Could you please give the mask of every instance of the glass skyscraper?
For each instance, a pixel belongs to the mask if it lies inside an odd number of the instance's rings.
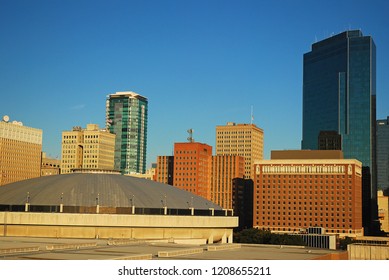
[[[129,91],[127,92],[118,92],[107,96],[106,107],[106,125],[110,132],[116,134],[115,143],[115,161],[114,166],[116,170],[120,170],[122,174],[140,173],[144,174],[146,170],[147,127],[148,107],[148,99],[134,92]]]
[[[379,188],[389,190],[389,115],[387,119],[377,120],[377,184]]]
[[[318,138],[321,131],[336,131],[341,137],[342,149],[345,158],[361,160],[365,172],[369,175],[368,183],[370,186],[365,189],[364,199],[374,202],[376,198],[376,154],[375,150],[376,122],[376,49],[375,44],[371,36],[364,36],[360,30],[350,30],[320,41],[313,44],[310,52],[304,54],[303,63],[303,116],[302,149],[318,149]]]
[[[318,137],[321,131],[336,131],[341,135],[342,147],[345,158],[354,158],[360,160],[364,166],[369,166],[372,172],[375,168],[375,135],[376,113],[376,50],[372,37],[362,35],[361,31],[347,31],[313,44],[312,50],[304,55],[303,84],[303,130],[302,149],[318,149]]]

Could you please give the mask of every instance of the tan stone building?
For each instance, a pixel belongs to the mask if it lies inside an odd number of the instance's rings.
[[[10,122],[8,116],[4,116],[0,124],[0,186],[10,183],[32,178],[39,177],[41,169],[42,135],[42,130],[25,126],[20,122],[14,121]]]
[[[114,159],[115,135],[103,129],[99,129],[98,125],[94,124],[88,124],[86,129],[82,129],[81,127],[75,127],[70,131],[64,131],[62,134],[62,146],[61,169],[61,174],[71,173],[73,169],[108,169],[112,170],[114,167]]]
[[[42,159],[41,172],[41,176],[45,176],[56,175],[60,174],[60,170],[61,160],[59,159],[55,159],[48,157],[47,157],[46,153],[42,152]]]
[[[244,179],[244,157],[240,156],[232,155],[219,155],[212,157],[212,175],[211,195],[210,200],[215,203],[219,205],[225,209],[232,209],[233,203],[233,179],[239,178]]]
[[[263,159],[263,153],[264,133],[262,129],[257,127],[255,124],[236,124],[232,122],[228,122],[227,125],[216,127],[216,155],[236,155],[244,157],[245,161],[245,178],[254,178],[254,162]]]
[[[383,191],[379,189],[377,197],[378,201],[378,209],[379,219],[381,226],[381,230],[386,232],[389,233],[389,197],[384,195]]]
[[[282,159],[279,153],[278,159],[263,160],[256,163],[256,176],[254,182],[254,213],[253,221],[254,227],[279,232],[297,232],[312,227],[324,228],[326,232],[346,236],[358,236],[363,235],[362,218],[362,163],[353,159],[326,158],[321,160],[317,158],[317,151],[311,151],[312,159],[308,158],[309,151],[302,151],[302,156],[296,156],[297,151],[291,151],[292,157],[287,152],[283,152],[286,159]],[[319,151],[321,154],[326,151]]]

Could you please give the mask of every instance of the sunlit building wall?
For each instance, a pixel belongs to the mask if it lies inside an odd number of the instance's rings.
[[[232,209],[233,205],[233,179],[239,178],[244,179],[244,157],[240,156],[232,155],[219,155],[212,157],[212,172],[211,201],[219,205],[225,209]]]
[[[191,192],[204,198],[210,201],[211,195],[211,183],[212,161],[212,147],[206,144],[195,142],[187,142],[183,143],[174,143],[174,162],[173,185],[181,189]]]
[[[226,125],[216,127],[216,155],[235,155],[244,157],[245,163],[245,179],[254,178],[254,162],[263,159],[264,139],[264,133],[262,129],[257,127],[255,124],[237,124],[229,121]]]
[[[63,131],[62,136],[61,174],[71,173],[73,169],[101,169],[114,170],[114,157],[115,135],[104,129],[99,129],[98,125],[94,124],[88,124],[86,129],[82,129],[81,127],[75,127],[70,131]]]
[[[360,161],[349,159],[275,159],[259,161],[256,165],[256,177],[254,181],[254,227],[279,232],[295,232],[312,227],[320,227],[325,229],[327,233],[331,233],[350,236],[358,236],[363,235],[362,218],[362,165]]]
[[[20,122],[14,121],[10,122],[8,116],[4,116],[0,124],[0,186],[11,183],[40,176],[41,168],[42,136],[42,130],[25,126]]]

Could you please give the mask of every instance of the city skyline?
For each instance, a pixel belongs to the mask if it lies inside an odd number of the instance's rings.
[[[229,122],[251,123],[251,106],[254,110],[254,124],[264,130],[264,158],[269,158],[270,150],[299,149],[302,138],[302,78],[303,54],[309,51],[311,44],[350,29],[361,29],[364,35],[373,37],[377,47],[377,119],[385,119],[389,114],[389,86],[385,80],[388,75],[389,54],[384,51],[389,49],[389,36],[385,26],[389,26],[389,20],[385,14],[389,6],[384,0],[365,3],[351,1],[316,3],[262,3],[257,1],[171,1],[142,3],[135,1],[118,1],[113,4],[106,1],[64,2],[56,1],[0,1],[0,25],[7,27],[0,30],[0,37],[5,41],[0,46],[0,90],[2,97],[0,112],[28,126],[43,129],[43,151],[54,158],[61,155],[61,132],[76,126],[85,127],[88,123],[105,124],[105,97],[112,92],[131,90],[149,99],[149,118],[147,152],[147,169],[157,159],[157,155],[172,155],[174,142],[185,142],[188,128],[194,129],[194,138],[215,148],[216,126]]]

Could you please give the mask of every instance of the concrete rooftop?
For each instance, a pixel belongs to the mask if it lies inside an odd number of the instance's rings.
[[[222,245],[214,244],[212,246],[219,247],[220,250],[213,251],[208,247],[212,245],[187,245],[171,243],[171,240],[156,240],[152,241],[138,240],[116,240],[74,239],[37,238],[23,237],[0,237],[0,259],[17,260],[102,260],[125,259],[151,259],[155,260],[162,259],[191,260],[307,260],[312,259],[337,252],[337,251],[296,246],[261,245],[241,244],[233,243],[222,249],[226,244]],[[178,252],[180,255],[169,257],[163,257],[157,256],[162,252]],[[21,252],[25,248],[34,248],[35,251],[29,252]],[[181,256],[179,252],[185,252]],[[232,248],[236,246],[241,248]],[[8,252],[4,251],[9,248]]]

